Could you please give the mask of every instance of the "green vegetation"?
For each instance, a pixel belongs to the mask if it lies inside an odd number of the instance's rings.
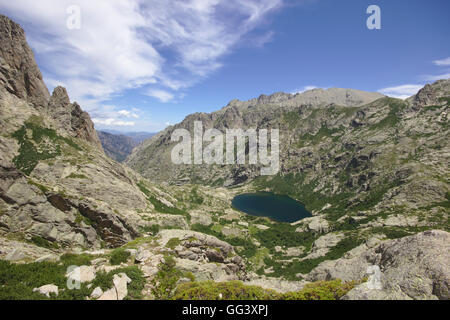
[[[153,233],[151,234],[156,235],[160,230],[160,226],[156,224],[155,225],[147,226],[141,226],[140,228],[143,233]]]
[[[167,300],[172,298],[175,290],[177,286],[178,280],[183,277],[183,273],[175,267],[176,263],[173,257],[169,255],[165,255],[164,260],[160,264],[158,273],[152,281],[153,287],[152,292],[157,300]],[[193,278],[192,274],[186,274],[184,274],[192,279]]]
[[[119,248],[112,251],[110,256],[110,260],[111,265],[119,265],[122,263],[126,263],[130,257],[131,253],[122,248]]]
[[[139,189],[147,196],[147,200],[151,203],[152,203],[155,208],[155,210],[161,213],[177,215],[180,215],[189,216],[186,212],[175,207],[170,207],[166,205],[160,201],[153,195],[151,193],[146,187],[143,182],[139,182],[138,185]]]
[[[195,186],[191,191],[190,195],[189,202],[198,205],[200,205],[204,203],[204,198],[200,195],[198,193],[198,186]]]
[[[298,147],[303,147],[311,143],[311,144],[316,145],[320,143],[324,138],[331,138],[333,142],[334,142],[338,141],[340,137],[336,134],[340,132],[343,129],[339,128],[329,129],[328,127],[324,126],[322,126],[316,134],[312,135],[309,133],[307,133],[301,136],[300,137],[297,144]]]
[[[44,194],[45,194],[50,191],[49,190],[46,186],[43,185],[38,183],[31,179],[28,179],[28,184],[35,186]]]
[[[81,266],[85,265],[87,266],[91,265],[91,261],[95,258],[95,256],[86,254],[77,255],[77,254],[66,253],[60,257],[60,261],[66,266],[73,266],[71,265]]]
[[[291,225],[287,223],[276,223],[271,225],[269,229],[256,232],[254,236],[260,242],[262,247],[272,249],[276,246],[289,247],[296,247],[301,245],[309,248],[314,240],[314,236],[310,233],[300,233],[295,231],[297,227]]]
[[[384,119],[377,123],[369,127],[370,130],[375,130],[387,128],[393,128],[399,123],[400,119],[397,114],[401,109],[405,107],[405,103],[397,99],[389,98],[384,98],[387,104],[388,102],[390,109],[390,110],[388,114]]]
[[[142,291],[145,285],[145,279],[143,274],[139,267],[135,266],[130,266],[128,267],[121,268],[108,272],[110,273],[102,272],[97,273],[95,280],[92,283],[92,288],[100,287],[104,291],[111,289],[113,286],[113,280],[115,274],[125,273],[132,281],[127,287],[128,291],[128,295],[124,300],[138,300],[143,298]]]
[[[257,247],[251,240],[247,239],[237,238],[235,237],[231,238],[227,237],[220,232],[213,230],[214,228],[209,227],[199,224],[195,224],[191,226],[191,230],[203,233],[214,236],[219,239],[228,243],[235,247],[240,247],[243,249],[238,250],[239,255],[248,258],[250,258],[255,255],[257,251]]]
[[[17,168],[27,175],[31,173],[39,162],[39,161],[51,159],[61,155],[61,145],[65,144],[77,150],[81,150],[81,148],[71,140],[58,135],[55,130],[42,127],[38,119],[33,118],[26,122],[23,127],[11,135],[17,140],[20,146],[19,153],[13,160],[14,163]]]
[[[88,177],[82,174],[78,174],[72,173],[68,176],[67,175],[67,179],[89,179]]]
[[[338,300],[341,298],[351,290],[357,285],[361,282],[354,282],[344,283],[340,280],[335,280],[333,281],[321,281],[309,284],[306,285],[301,291],[288,293],[283,296],[283,300]]]
[[[354,236],[350,236],[350,237],[343,239],[324,256],[314,259],[303,260],[295,259],[291,262],[283,264],[281,264],[275,259],[266,257],[264,260],[266,267],[272,267],[274,271],[270,276],[279,277],[284,277],[285,279],[294,281],[298,279],[296,275],[300,273],[303,274],[307,274],[308,273],[322,262],[329,260],[335,260],[341,258],[345,253],[354,248],[360,245],[364,241]],[[259,270],[258,273],[262,274],[262,270]]]
[[[49,249],[58,249],[59,247],[59,245],[57,243],[49,241],[41,237],[37,236],[33,236],[31,239],[31,242],[40,247],[41,247]]]
[[[218,283],[211,281],[204,282],[195,282],[180,284],[176,290],[173,299],[176,300],[252,300],[273,300],[280,299],[280,294],[275,291],[261,288],[256,286],[247,286],[239,281],[233,281]]]
[[[16,264],[6,261],[0,260],[0,300],[85,300],[98,285],[105,291],[113,287],[113,278],[114,274],[125,273],[132,281],[128,286],[128,295],[125,299],[142,299],[142,291],[144,287],[145,281],[143,274],[138,267],[134,266],[117,269],[108,273],[102,272],[97,273],[96,279],[91,283],[87,283],[81,284],[81,289],[68,290],[66,274],[68,266],[73,266],[90,265],[95,256],[84,254],[80,255],[72,254],[66,254],[60,257],[60,262],[48,262],[24,264]],[[33,289],[50,284],[55,284],[59,289],[59,296],[51,295],[49,299],[46,296],[33,291]]]
[[[200,282],[195,282],[180,284],[173,295],[173,300],[266,300],[338,300],[361,282],[354,282],[344,283],[340,280],[323,281],[312,283],[307,285],[301,290],[297,292],[291,292],[284,294],[269,289],[265,289],[257,286],[248,286],[239,281],[233,281],[218,283],[212,281]]]
[[[84,216],[79,212],[76,214],[75,223],[80,224],[83,222],[87,225],[90,226],[93,224],[92,219],[91,221],[88,217]]]
[[[320,210],[328,203],[333,203],[332,209],[336,214],[333,219],[339,218],[344,212],[348,205],[348,199],[352,194],[349,192],[343,192],[335,194],[324,194],[314,191],[318,184],[318,181],[314,180],[306,182],[306,174],[300,173],[291,173],[284,175],[279,174],[272,177],[259,177],[254,180],[254,185],[256,189],[262,191],[268,189],[275,193],[287,195],[301,202],[308,211]]]
[[[181,242],[179,238],[173,238],[171,239],[167,242],[166,247],[167,247],[173,250],[173,249],[179,245],[180,245]]]

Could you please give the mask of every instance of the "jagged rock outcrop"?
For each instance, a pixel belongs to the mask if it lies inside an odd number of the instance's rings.
[[[171,239],[177,239],[177,245],[170,250],[176,258],[176,264],[179,269],[183,271],[190,272],[200,281],[213,280],[218,282],[222,281],[237,280],[247,280],[246,268],[243,259],[235,253],[233,246],[212,236],[193,231],[181,230],[164,230],[159,233],[158,243],[162,247],[166,247]],[[145,259],[140,259],[143,264],[154,268],[156,264],[151,254]],[[151,263],[145,263],[148,259]],[[156,251],[153,247],[152,251]]]
[[[381,271],[381,289],[372,288],[366,284],[362,284],[348,293],[343,299],[439,299],[446,300],[450,299],[450,233],[443,231],[433,230],[395,240],[386,241],[369,249],[367,243],[348,253],[342,258],[337,260],[324,262],[314,269],[308,276],[308,280],[312,281],[336,279],[342,279],[346,281],[359,280],[367,276],[368,268],[373,265],[378,266]]]
[[[77,103],[71,103],[67,92],[65,88],[59,86],[54,89],[46,110],[48,115],[54,120],[58,128],[63,131],[68,132],[71,136],[85,140],[91,143],[101,149],[102,145],[94,128],[94,125],[88,113],[84,112]]]
[[[446,80],[439,80],[432,84],[433,85],[428,84],[423,88],[414,96],[407,100],[413,105],[414,111],[427,106],[440,105],[445,104],[445,100],[440,99],[450,96],[450,82]]]
[[[14,22],[4,15],[0,15],[0,86],[5,89],[10,93],[38,107],[46,107],[50,97],[49,92],[45,84],[41,73],[35,61],[33,53],[27,43],[24,31],[18,24]]]

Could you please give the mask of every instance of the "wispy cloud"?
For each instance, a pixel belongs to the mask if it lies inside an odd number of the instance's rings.
[[[303,88],[299,89],[297,89],[291,92],[292,94],[303,93],[307,91],[313,90],[319,88],[316,86],[308,85],[310,86],[304,86]]]
[[[162,102],[165,103],[172,101],[175,97],[174,95],[167,91],[162,90],[158,89],[151,89],[144,93],[149,96],[156,98]]]
[[[381,93],[388,96],[400,99],[405,99],[410,97],[416,94],[419,90],[423,88],[424,85],[420,84],[405,84],[407,85],[403,85],[381,89],[378,91]]]
[[[135,113],[130,112],[132,111],[125,110],[121,110],[117,112],[118,115],[123,116],[129,118],[133,118],[138,119],[139,117],[139,115]]]
[[[130,122],[119,120],[112,118],[103,119],[93,118],[93,122],[97,125],[110,126],[127,126],[131,127],[135,125],[135,122]]]
[[[63,83],[68,89],[71,96],[79,102],[88,110],[96,110],[101,103],[128,89],[138,89],[145,93],[154,92],[152,96],[164,102],[172,101],[176,91],[190,86],[203,79],[222,66],[222,58],[231,51],[245,37],[266,21],[269,14],[283,6],[283,0],[188,0],[184,1],[172,0],[125,0],[103,1],[79,0],[14,0],[0,0],[2,12],[17,20],[25,26],[30,43],[37,54],[48,85]],[[81,30],[69,30],[66,26],[67,15],[66,10],[70,5],[78,5],[81,9]],[[270,40],[271,33],[266,30],[255,34],[256,42],[260,45]]]
[[[424,80],[429,81],[435,81],[443,79],[447,79],[450,78],[450,73],[445,73],[447,74],[428,75],[423,76]]]
[[[450,57],[447,58],[433,61],[434,64],[438,66],[450,66]]]

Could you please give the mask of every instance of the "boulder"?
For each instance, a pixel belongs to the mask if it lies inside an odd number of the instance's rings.
[[[56,285],[50,284],[49,285],[45,285],[38,288],[34,288],[33,291],[34,292],[38,292],[48,297],[50,297],[50,294],[54,294],[57,296],[59,293],[59,289]]]
[[[82,283],[90,282],[94,280],[96,276],[95,273],[95,268],[92,266],[79,266],[81,267],[77,267],[67,274],[66,275],[67,278],[73,281],[76,281]]]
[[[371,285],[371,281],[361,285],[349,292],[344,298],[349,299],[439,299],[446,300],[450,299],[450,233],[439,230],[433,230],[394,240],[385,241],[370,249],[364,244],[345,255],[341,259],[323,262],[308,274],[308,280],[312,281],[338,279],[346,281],[356,280],[358,281],[373,274],[373,266],[377,266],[382,274],[380,278],[382,290]]]
[[[10,252],[10,253],[6,255],[5,260],[10,261],[18,261],[23,260],[27,258],[27,254],[26,256],[22,251],[18,249],[14,249],[14,250]]]
[[[91,294],[91,296],[89,296],[93,299],[97,299],[99,298],[103,295],[103,291],[100,287],[96,287]]]

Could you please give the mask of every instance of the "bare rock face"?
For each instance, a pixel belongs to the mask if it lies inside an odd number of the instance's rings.
[[[446,300],[450,299],[450,233],[438,230],[432,230],[399,239],[386,241],[368,250],[353,249],[356,251],[346,254],[343,258],[333,261],[327,261],[321,264],[312,271],[307,278],[311,281],[324,280],[346,277],[345,281],[359,280],[368,275],[373,266],[377,266],[381,272],[380,279],[382,288],[375,288],[366,283],[359,286],[348,293],[343,299],[439,299]]]
[[[25,33],[19,25],[5,16],[0,15],[0,86],[5,87],[7,91],[22,99],[38,107],[42,107],[46,106],[50,97],[48,90],[43,80],[42,75],[35,61],[33,53],[26,41]]]
[[[83,139],[93,144],[98,148],[102,149],[101,143],[95,130],[94,125],[88,113],[84,112],[77,103],[71,103],[67,92],[65,88],[59,86],[55,88],[51,97],[46,111],[50,117],[54,119],[58,129],[64,130],[77,138]]]
[[[440,98],[450,95],[450,79],[445,80],[441,80],[437,81],[431,85],[429,84],[425,85],[425,87],[420,90],[416,95],[408,99],[409,102],[412,103],[414,109],[418,110],[423,107],[435,105],[441,105],[445,103]]]

